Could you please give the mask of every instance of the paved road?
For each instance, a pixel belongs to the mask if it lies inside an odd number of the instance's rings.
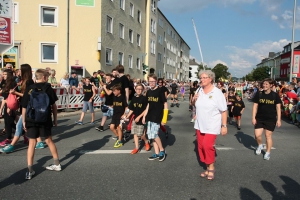
[[[271,154],[271,159],[267,161],[263,160],[263,156],[254,156],[254,148],[256,144],[253,138],[253,127],[250,120],[252,103],[246,101],[246,110],[242,120],[242,129],[238,132],[234,126],[230,126],[228,136],[217,138],[217,156],[215,180],[211,181],[200,178],[199,174],[203,171],[195,150],[195,139],[193,126],[190,122],[190,112],[188,112],[188,101],[181,103],[180,108],[171,108],[169,117],[168,128],[171,133],[168,140],[162,139],[167,152],[167,157],[164,162],[148,161],[149,152],[132,155],[125,153],[135,148],[132,139],[116,152],[112,153],[114,141],[109,130],[102,132],[95,131],[94,126],[88,123],[90,116],[86,117],[86,122],[83,126],[73,125],[79,116],[71,116],[59,119],[59,126],[53,130],[55,142],[58,148],[63,171],[59,172],[47,171],[43,168],[53,162],[48,148],[36,151],[34,170],[38,173],[31,181],[24,181],[26,169],[26,146],[19,142],[17,151],[13,153],[0,155],[0,199],[138,199],[161,199],[165,200],[172,199],[180,200],[187,199],[231,199],[300,199],[299,151],[300,129],[284,122],[282,128],[274,130],[274,149]],[[97,118],[101,118],[101,113],[96,113]],[[2,122],[0,128],[4,127]]]

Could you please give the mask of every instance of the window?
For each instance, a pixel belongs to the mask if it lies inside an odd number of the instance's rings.
[[[57,20],[58,16],[58,8],[56,7],[41,6],[40,8],[41,16],[41,25],[44,26],[57,26],[58,18]]]
[[[41,62],[57,62],[58,49],[57,44],[58,43],[41,43]]]
[[[131,2],[130,4],[129,15],[133,17],[134,17],[134,6]]]
[[[106,64],[108,65],[112,65],[112,49],[106,48]]]
[[[13,13],[13,22],[15,23],[19,23],[19,3],[15,2],[14,3],[14,7],[13,10],[14,8]]]
[[[158,53],[158,61],[162,61],[162,54],[160,53]]]
[[[154,22],[152,18],[150,22],[151,32],[155,31],[154,30]]]
[[[153,33],[156,33],[156,21],[153,21]]]
[[[120,23],[119,26],[119,37],[123,39],[124,39],[124,25]]]
[[[123,57],[124,59],[124,54],[121,52],[119,52],[118,61],[120,65],[123,65],[123,59],[124,61]]]
[[[140,58],[137,58],[136,63],[136,68],[139,69],[140,69]]]
[[[138,14],[137,19],[140,24],[141,22],[141,11],[139,10],[138,9],[137,16]]]
[[[155,41],[151,40],[150,41],[150,46],[152,55],[153,54],[155,54]]]
[[[159,26],[163,28],[164,27],[164,23],[163,19],[159,18]]]
[[[140,34],[137,34],[137,46],[140,46],[141,44],[141,38]]]
[[[125,0],[120,0],[120,8],[123,10],[125,10]]]
[[[132,68],[133,66],[132,67],[133,59],[132,55],[129,55],[128,58],[128,64],[129,68]]]
[[[158,41],[162,46],[163,44],[163,38],[160,34],[158,37]]]
[[[169,26],[168,29],[168,34],[171,35],[171,30]]]
[[[106,25],[106,31],[110,33],[113,33],[113,19],[111,17],[107,16]]]
[[[133,43],[133,32],[130,28],[129,30],[129,42],[132,43]]]

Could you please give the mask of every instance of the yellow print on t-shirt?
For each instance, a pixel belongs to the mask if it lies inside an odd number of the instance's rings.
[[[113,102],[113,106],[122,106],[122,102]]]
[[[91,89],[85,89],[83,90],[86,94],[87,93],[91,92]]]
[[[135,108],[137,107],[142,108],[142,104],[136,103],[133,104]]]
[[[239,103],[235,103],[235,106],[237,107],[241,107],[243,106]]]
[[[275,104],[275,100],[264,99],[260,99],[259,102],[259,103],[268,104],[273,104],[274,105]]]
[[[156,97],[148,97],[148,101],[157,102],[158,102],[158,97],[154,98]]]

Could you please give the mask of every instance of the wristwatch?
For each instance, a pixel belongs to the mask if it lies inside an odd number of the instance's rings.
[[[223,125],[220,126],[226,128],[227,128],[227,125],[225,124]]]

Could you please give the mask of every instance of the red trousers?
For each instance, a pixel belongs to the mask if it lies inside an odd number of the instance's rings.
[[[215,150],[214,146],[217,135],[211,134],[204,134],[199,131],[201,130],[196,130],[198,147],[198,151],[201,162],[202,162],[208,165],[214,163],[215,161]]]

